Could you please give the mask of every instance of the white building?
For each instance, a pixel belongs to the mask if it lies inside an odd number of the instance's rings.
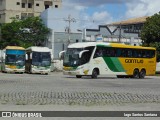
[[[143,26],[145,22],[147,17],[146,16],[144,17],[135,18],[127,20],[114,23],[113,23],[106,25],[99,25],[99,28],[97,29],[86,29],[84,32],[86,42],[87,41],[96,41],[96,39],[97,35],[101,35],[103,37],[103,41],[110,42],[120,42],[135,45],[139,45],[141,44],[141,40],[140,33]]]

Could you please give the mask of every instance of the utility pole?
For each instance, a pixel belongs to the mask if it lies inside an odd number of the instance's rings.
[[[121,43],[121,24],[120,22],[119,29],[119,43]]]
[[[74,22],[72,23],[76,22],[76,19],[75,18],[71,18],[71,15],[68,15],[68,18],[63,21],[65,21],[69,23],[69,25],[66,29],[65,32],[66,30],[69,35],[68,38],[68,45],[70,43],[70,39],[71,27],[71,23]]]

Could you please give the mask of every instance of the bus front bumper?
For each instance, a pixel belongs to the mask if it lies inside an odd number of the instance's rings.
[[[43,74],[47,74],[52,71],[50,69],[44,70],[32,69],[32,73],[38,73]]]
[[[69,71],[63,70],[63,74],[66,75],[74,75],[72,76],[79,75],[87,75],[85,74],[84,74],[83,70],[77,70]]]
[[[24,73],[25,71],[25,69],[17,69],[5,68],[5,72],[16,73],[16,72],[20,73]]]

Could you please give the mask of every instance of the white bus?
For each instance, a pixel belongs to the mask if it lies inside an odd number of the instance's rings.
[[[25,71],[28,73],[37,73],[46,74],[46,75],[50,72],[51,66],[51,50],[47,47],[41,47],[33,46],[26,49],[26,60]]]
[[[85,42],[81,43],[75,43],[68,46],[67,50],[64,54],[63,67],[63,73],[66,75],[74,75],[78,78],[80,78],[83,76],[90,76],[93,78],[97,78],[98,75],[117,75],[117,77],[125,77],[144,78],[146,74],[147,75],[154,75],[156,70],[156,49],[151,47],[147,47],[135,46],[128,45],[117,43],[94,42],[93,42]],[[60,57],[63,55],[61,51],[60,53]]]

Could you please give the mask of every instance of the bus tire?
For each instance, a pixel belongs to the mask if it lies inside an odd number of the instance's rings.
[[[146,75],[146,70],[144,69],[142,69],[139,74],[139,77],[143,79]]]
[[[97,69],[93,69],[91,77],[92,78],[96,79],[98,75],[98,73]]]
[[[139,75],[139,70],[138,69],[134,69],[133,76],[133,78],[137,78],[137,80],[140,76]]]
[[[76,75],[76,78],[82,78],[82,76],[80,75]]]

